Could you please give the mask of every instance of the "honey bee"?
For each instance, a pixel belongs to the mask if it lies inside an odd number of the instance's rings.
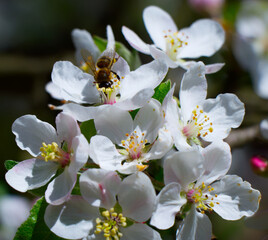
[[[113,73],[119,81],[119,76],[114,72],[111,69],[113,65],[117,60],[119,58],[115,58],[115,51],[112,49],[106,49],[97,60],[96,65],[89,51],[82,49],[81,54],[86,64],[87,70],[93,75],[95,80],[98,84],[99,88],[109,88],[113,85],[113,81],[111,81],[111,73]]]

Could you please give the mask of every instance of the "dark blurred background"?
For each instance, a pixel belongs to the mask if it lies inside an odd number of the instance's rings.
[[[211,17],[221,22],[226,30],[226,42],[222,49],[211,58],[203,58],[205,63],[225,62],[225,67],[218,73],[208,76],[209,96],[214,98],[218,93],[231,92],[236,93],[241,100],[246,104],[246,116],[242,128],[257,124],[268,115],[268,106],[267,101],[260,98],[254,93],[249,73],[242,69],[234,57],[232,50],[232,38],[234,34],[236,15],[240,7],[240,1],[226,1],[219,9],[211,11],[203,10],[199,7],[194,8],[185,0],[141,0],[117,1],[101,0],[95,1],[81,0],[0,0],[0,94],[1,158],[2,164],[0,170],[1,174],[0,197],[6,194],[20,194],[13,190],[5,183],[4,176],[5,172],[4,161],[8,159],[13,160],[22,160],[27,159],[29,155],[17,147],[11,130],[11,126],[15,119],[26,114],[34,114],[40,119],[53,125],[56,114],[47,107],[49,103],[58,104],[44,90],[45,84],[49,81],[52,68],[54,63],[59,60],[69,60],[74,63],[74,49],[70,34],[73,28],[87,29],[91,34],[106,38],[106,27],[109,23],[113,29],[116,40],[122,42],[130,49],[121,32],[121,27],[125,25],[137,33],[146,43],[152,43],[142,21],[142,12],[145,7],[151,5],[156,5],[167,11],[173,18],[179,28],[186,27],[198,18]],[[250,157],[257,154],[261,154],[268,158],[267,140],[257,138],[243,146],[233,148],[234,157],[231,172],[240,176],[262,192],[263,197],[257,217],[244,226],[243,221],[229,222],[223,222],[216,215],[212,215],[214,231],[219,239],[268,239],[268,197],[267,189],[268,183],[267,179],[254,174],[250,167]],[[182,75],[182,70],[171,70],[169,75],[172,81],[179,81]],[[139,54],[143,63],[151,61],[150,57]],[[171,238],[168,234],[162,239],[174,239],[174,234]],[[260,227],[259,223],[265,221],[267,225]],[[30,195],[22,194],[28,198],[33,199]]]

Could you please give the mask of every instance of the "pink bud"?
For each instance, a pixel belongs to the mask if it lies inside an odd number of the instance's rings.
[[[224,0],[188,0],[189,3],[195,10],[203,12],[201,11],[203,11],[207,12],[211,14],[214,14],[218,12],[221,8],[224,2]]]
[[[254,172],[259,175],[264,176],[268,176],[268,163],[266,159],[262,157],[258,156],[253,156],[251,159],[251,166]]]

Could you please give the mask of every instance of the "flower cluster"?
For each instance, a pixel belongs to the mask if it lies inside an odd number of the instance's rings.
[[[21,193],[45,186],[45,198],[48,204],[44,217],[45,222],[51,231],[60,237],[68,239],[103,239],[107,240],[132,239],[161,239],[160,233],[155,228],[160,230],[172,227],[177,220],[179,224],[175,239],[211,239],[212,227],[207,214],[214,211],[226,220],[237,220],[244,216],[251,216],[259,209],[260,193],[236,175],[226,175],[231,165],[231,151],[229,145],[223,141],[232,129],[240,126],[244,117],[244,105],[235,94],[220,94],[214,99],[206,99],[207,91],[207,82],[205,74],[220,70],[222,64],[206,65],[202,62],[187,61],[183,59],[213,55],[224,43],[224,32],[219,23],[208,19],[196,21],[188,28],[178,30],[168,13],[155,6],[149,6],[144,11],[143,18],[147,31],[155,44],[146,44],[132,31],[126,27],[122,27],[123,34],[131,46],[143,53],[151,55],[154,60],[131,71],[128,62],[116,52],[114,35],[110,26],[107,27],[107,44],[104,52],[100,50],[89,33],[84,30],[75,29],[72,34],[76,50],[77,66],[67,61],[56,62],[52,71],[52,81],[46,85],[47,92],[53,97],[63,102],[62,106],[51,106],[52,109],[61,110],[56,119],[56,129],[32,115],[26,115],[17,119],[12,126],[12,131],[15,135],[17,144],[22,150],[26,150],[34,157],[18,163],[6,173],[6,182]],[[180,66],[186,70],[181,82],[178,99],[174,95],[175,82],[172,87],[170,81],[164,81],[169,68],[175,68]],[[154,165],[163,170],[163,179],[158,179],[150,168]]]

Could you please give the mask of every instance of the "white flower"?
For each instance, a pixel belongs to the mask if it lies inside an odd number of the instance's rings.
[[[212,234],[211,224],[208,217],[203,213],[214,211],[226,220],[237,220],[244,216],[252,216],[258,209],[260,197],[260,192],[252,188],[248,182],[244,182],[240,177],[233,175],[226,175],[231,163],[231,155],[229,145],[220,141],[213,143],[206,148],[202,150],[202,156],[197,152],[178,152],[170,156],[165,160],[164,171],[164,178],[166,186],[163,188],[157,197],[157,206],[154,212],[150,223],[160,229],[166,229],[172,226],[175,220],[175,216],[180,213],[185,213],[183,206],[187,206],[186,216],[183,220],[178,229],[176,239],[184,240],[185,239],[210,239]]]
[[[237,17],[236,26],[237,34],[234,40],[233,50],[237,59],[243,68],[249,72],[252,78],[255,91],[259,96],[268,100],[268,62],[267,58],[268,54],[268,30],[268,24],[267,13],[268,5],[266,1],[243,1],[242,5]]]
[[[158,7],[154,6],[148,6],[143,13],[143,18],[145,26],[150,36],[154,43],[153,45],[146,44],[131,30],[124,26],[122,29],[123,34],[131,46],[142,53],[151,55],[155,58],[163,58],[170,68],[175,68],[179,66],[188,69],[194,62],[192,61],[186,62],[182,59],[187,58],[197,58],[203,56],[211,56],[221,47],[224,41],[225,35],[224,31],[218,23],[212,20],[206,19],[199,20],[192,24],[189,28],[185,28],[178,31],[177,27],[170,15]],[[224,64],[213,64],[207,66],[207,73],[212,73],[218,71]]]
[[[141,108],[133,120],[131,116],[127,111],[114,107],[107,108],[98,114],[94,119],[95,125],[99,135],[93,136],[90,143],[90,156],[95,163],[99,164],[101,168],[109,170],[116,170],[125,174],[130,174],[138,171],[142,171],[148,167],[148,161],[154,159],[160,159],[169,151],[173,144],[171,134],[167,130],[163,128],[163,112],[160,104],[156,99],[151,99],[151,101]]]
[[[232,128],[237,128],[241,123],[245,114],[244,104],[233,94],[221,94],[216,97],[216,99],[206,99],[207,89],[207,82],[205,76],[205,67],[202,62],[198,62],[189,69],[184,75],[181,84],[179,96],[180,104],[180,109],[177,103],[173,98],[174,85],[173,87],[164,99],[163,104],[166,115],[167,128],[172,134],[176,148],[181,151],[189,150],[192,145],[200,144],[198,139],[199,137],[206,141],[211,142],[217,140],[226,138]]]
[[[43,186],[49,182],[56,173],[58,169],[63,169],[62,173],[50,182],[45,193],[46,201],[51,204],[60,204],[68,199],[75,184],[77,177],[77,173],[83,165],[87,162],[88,156],[88,143],[84,136],[81,134],[80,129],[75,119],[66,113],[60,113],[56,118],[57,131],[49,124],[38,119],[33,115],[26,115],[19,118],[12,124],[12,131],[16,136],[16,144],[23,150],[27,150],[34,158],[23,161],[19,163],[6,173],[5,177],[8,184],[18,191],[23,192]]]
[[[156,197],[154,188],[149,178],[144,174],[140,172],[126,177],[122,182],[119,176],[114,172],[101,169],[89,169],[81,175],[80,182],[82,195],[84,199],[79,196],[72,196],[70,200],[62,205],[58,206],[49,205],[46,210],[45,215],[45,221],[51,231],[63,238],[72,239],[120,239],[124,240],[128,239],[155,240],[161,239],[160,234],[147,225],[143,223],[150,218],[155,204]],[[129,226],[129,222],[134,223]]]

